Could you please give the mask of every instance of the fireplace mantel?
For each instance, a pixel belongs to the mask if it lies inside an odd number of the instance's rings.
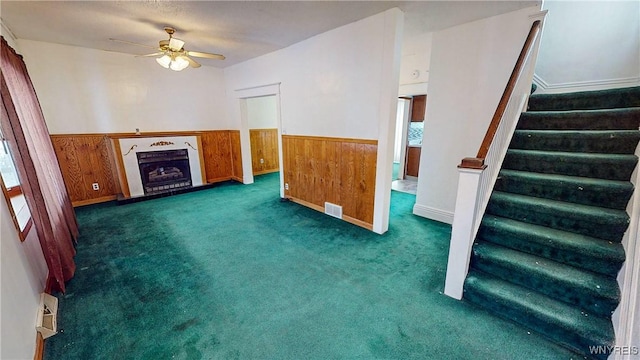
[[[186,149],[188,152],[192,186],[202,186],[206,181],[204,172],[202,148],[202,143],[199,135],[193,136],[180,136],[146,137],[142,136],[125,138],[114,139],[116,151],[120,159],[121,184],[124,197],[140,197],[145,195],[139,167],[137,153],[142,152],[173,150],[181,150]]]

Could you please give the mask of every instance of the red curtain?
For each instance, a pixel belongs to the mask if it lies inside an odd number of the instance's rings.
[[[2,105],[1,123],[3,132],[9,143],[20,179],[23,192],[33,220],[49,270],[49,276],[53,281],[53,290],[65,291],[65,281],[73,277],[75,269],[74,257],[75,253],[74,244],[78,235],[78,227],[74,211],[63,181],[59,166],[39,102],[22,57],[15,52],[2,36],[0,45],[1,57],[0,70]]]

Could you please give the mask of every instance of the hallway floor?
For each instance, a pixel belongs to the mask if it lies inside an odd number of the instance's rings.
[[[415,195],[417,191],[417,180],[410,180],[406,179],[408,180],[394,180],[392,183],[392,190],[394,190],[398,191]]]

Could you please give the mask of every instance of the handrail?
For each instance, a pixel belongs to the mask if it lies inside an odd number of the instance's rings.
[[[536,61],[535,56],[538,50],[542,23],[540,19],[532,23],[531,28],[517,60],[476,157],[465,157],[459,166],[458,187],[452,229],[444,294],[460,300],[463,295],[464,282],[468,272],[473,244],[475,239],[497,178],[509,144],[521,113],[525,111]],[[542,19],[546,14],[546,10],[535,17]]]
[[[537,20],[533,23],[510,77],[486,133],[475,158],[471,157],[462,159],[461,164],[457,167],[472,169],[484,169],[486,166],[484,162],[492,142],[508,104],[510,98],[514,90],[516,83],[522,72],[523,65],[530,52],[541,27],[541,21]]]

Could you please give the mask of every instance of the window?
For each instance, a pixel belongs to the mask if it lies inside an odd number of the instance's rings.
[[[0,128],[0,136],[2,143],[2,147],[0,150],[0,184],[5,197],[14,223],[18,231],[21,240],[23,242],[32,225],[31,214],[26,202],[18,175],[11,154],[7,140],[4,137]]]

